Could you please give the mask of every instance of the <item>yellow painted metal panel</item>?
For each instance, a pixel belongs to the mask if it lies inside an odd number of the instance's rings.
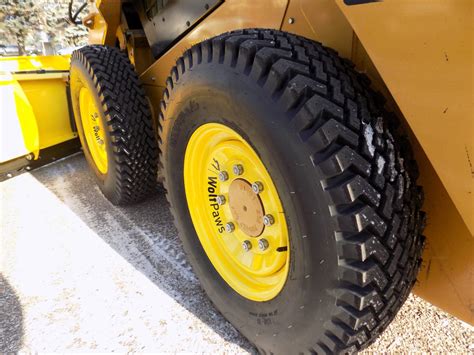
[[[41,74],[35,73],[24,73],[16,74],[12,75],[13,78],[18,81],[24,81],[29,80],[27,81],[35,80],[56,79],[63,79],[65,82],[68,78],[68,73],[66,72],[61,72],[59,73],[45,73]]]
[[[279,29],[285,13],[288,1],[286,0],[262,1],[240,0],[228,0],[221,5],[207,17],[193,30],[182,39],[144,72],[141,76],[142,81],[148,85],[164,87],[166,79],[176,61],[187,48],[206,39],[225,32],[238,29],[255,27]]]
[[[88,40],[89,44],[102,44],[111,46],[115,46],[117,38],[116,37],[117,28],[119,27],[121,18],[121,0],[98,0],[91,4],[92,9],[88,15],[83,19],[83,23],[89,28],[89,36]]]
[[[0,163],[5,162],[32,153],[37,157],[39,149],[39,138],[38,129],[32,107],[29,101],[18,82],[10,76],[0,75]]]
[[[285,31],[298,34],[321,42],[325,45],[337,51],[342,56],[346,58],[351,58],[353,31],[351,26],[338,7],[334,0],[290,0],[285,18],[282,24],[282,30]]]
[[[347,7],[342,0],[336,0],[340,8],[346,16],[380,74],[436,171],[471,233],[474,234],[474,190],[473,181],[474,175],[473,126],[474,116],[473,83],[473,41],[474,29],[473,12],[474,2],[470,0],[434,0],[429,2],[422,0],[385,0],[381,2]]]
[[[423,186],[426,197],[424,207],[428,217],[425,232],[427,238],[426,245],[423,255],[423,262],[414,291],[418,295],[470,324],[474,324],[474,239],[446,190],[420,146],[415,143],[414,150],[421,173],[418,183]]]
[[[56,70],[69,70],[69,56],[22,56],[20,57],[5,57],[0,59],[0,74],[4,74],[8,73],[17,72],[33,71],[42,70],[47,71]]]
[[[357,34],[353,46],[352,57],[358,68],[364,69],[378,85],[383,81],[404,117],[406,121],[420,170],[419,182],[425,189],[425,208],[428,218],[426,231],[427,245],[423,255],[423,264],[415,292],[427,300],[469,323],[474,324],[474,242],[473,151],[473,123],[474,119],[473,80],[473,39],[474,31],[473,10],[474,2],[467,0],[437,0],[428,2],[421,0],[386,0],[382,2],[351,6],[345,5],[342,0],[335,0]]]
[[[0,109],[0,117],[2,121],[17,119],[22,132],[23,143],[18,137],[9,136],[8,147],[24,145],[28,154],[32,152],[37,159],[39,150],[61,143],[76,137],[70,126],[69,113],[67,103],[66,88],[67,72],[69,68],[69,56],[34,56],[32,57],[9,57],[0,59],[0,84],[4,89],[2,93],[2,101],[6,100]],[[14,96],[3,95],[9,91],[13,90]],[[14,111],[10,106],[15,106]],[[7,105],[11,108],[7,110]]]
[[[39,148],[43,149],[61,143],[76,137],[76,134],[72,132],[70,124],[65,85],[65,81],[62,79],[29,80],[21,81],[20,84],[33,109],[39,133]]]

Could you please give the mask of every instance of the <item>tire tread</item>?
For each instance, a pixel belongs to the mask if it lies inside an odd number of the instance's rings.
[[[113,203],[119,205],[133,204],[143,200],[156,192],[158,163],[158,146],[156,141],[150,108],[143,88],[133,67],[126,55],[116,48],[98,45],[93,45],[81,48],[73,52],[71,61],[84,66],[92,79],[104,112],[110,136],[115,164],[115,184],[113,194],[105,196]]]
[[[414,283],[422,259],[424,215],[420,210],[423,202],[423,192],[415,183],[418,173],[408,141],[402,138],[395,129],[394,117],[383,109],[383,100],[370,87],[370,81],[366,76],[355,71],[351,62],[338,56],[337,52],[302,37],[274,30],[249,29],[229,32],[196,45],[183,54],[184,64],[172,69],[163,98],[162,111],[159,116],[160,125],[166,124],[166,108],[171,92],[179,83],[180,76],[189,69],[189,63],[200,63],[185,59],[201,55],[203,60],[233,67],[252,79],[282,107],[291,126],[311,154],[313,164],[323,178],[318,182],[325,188],[334,224],[338,249],[339,277],[336,288],[331,291],[338,307],[338,314],[325,323],[326,333],[313,342],[311,353],[343,353],[359,351],[371,344],[393,319],[408,295]],[[163,162],[165,170],[173,168]]]

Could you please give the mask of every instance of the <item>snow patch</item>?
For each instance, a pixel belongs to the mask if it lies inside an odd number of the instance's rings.
[[[364,135],[367,145],[369,151],[372,157],[374,156],[375,151],[375,147],[373,144],[373,140],[374,132],[372,126],[369,124],[365,124],[364,122]]]
[[[384,133],[383,132],[383,119],[382,117],[378,117],[376,121],[375,128],[376,131],[380,134]]]
[[[389,156],[389,164],[390,180],[392,183],[395,179],[397,172],[395,166],[395,159],[394,146],[390,140],[387,140],[387,144]]]
[[[382,156],[379,156],[377,160],[378,175],[379,174],[381,174],[385,165],[386,161],[385,160]]]
[[[403,172],[405,171],[404,164],[404,159],[401,157],[399,157],[398,160],[400,168],[400,171]]]

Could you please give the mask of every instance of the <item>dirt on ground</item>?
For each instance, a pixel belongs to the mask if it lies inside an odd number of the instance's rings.
[[[205,295],[184,256],[163,191],[144,203],[128,208],[121,208],[111,205],[100,193],[82,155],[78,154],[30,173],[23,174],[0,184],[0,352],[32,351],[65,352],[73,351],[92,352],[156,352],[227,353],[238,354],[255,353],[254,349],[214,308]],[[364,353],[397,352],[423,352],[474,353],[474,333],[473,328],[420,299],[412,294],[387,331]]]

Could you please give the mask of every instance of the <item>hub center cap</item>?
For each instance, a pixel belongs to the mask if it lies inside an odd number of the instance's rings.
[[[256,237],[262,233],[264,229],[264,225],[263,221],[264,211],[260,197],[253,191],[250,183],[243,179],[236,179],[230,184],[229,191],[229,205],[233,218],[237,223],[240,229],[249,236]]]

